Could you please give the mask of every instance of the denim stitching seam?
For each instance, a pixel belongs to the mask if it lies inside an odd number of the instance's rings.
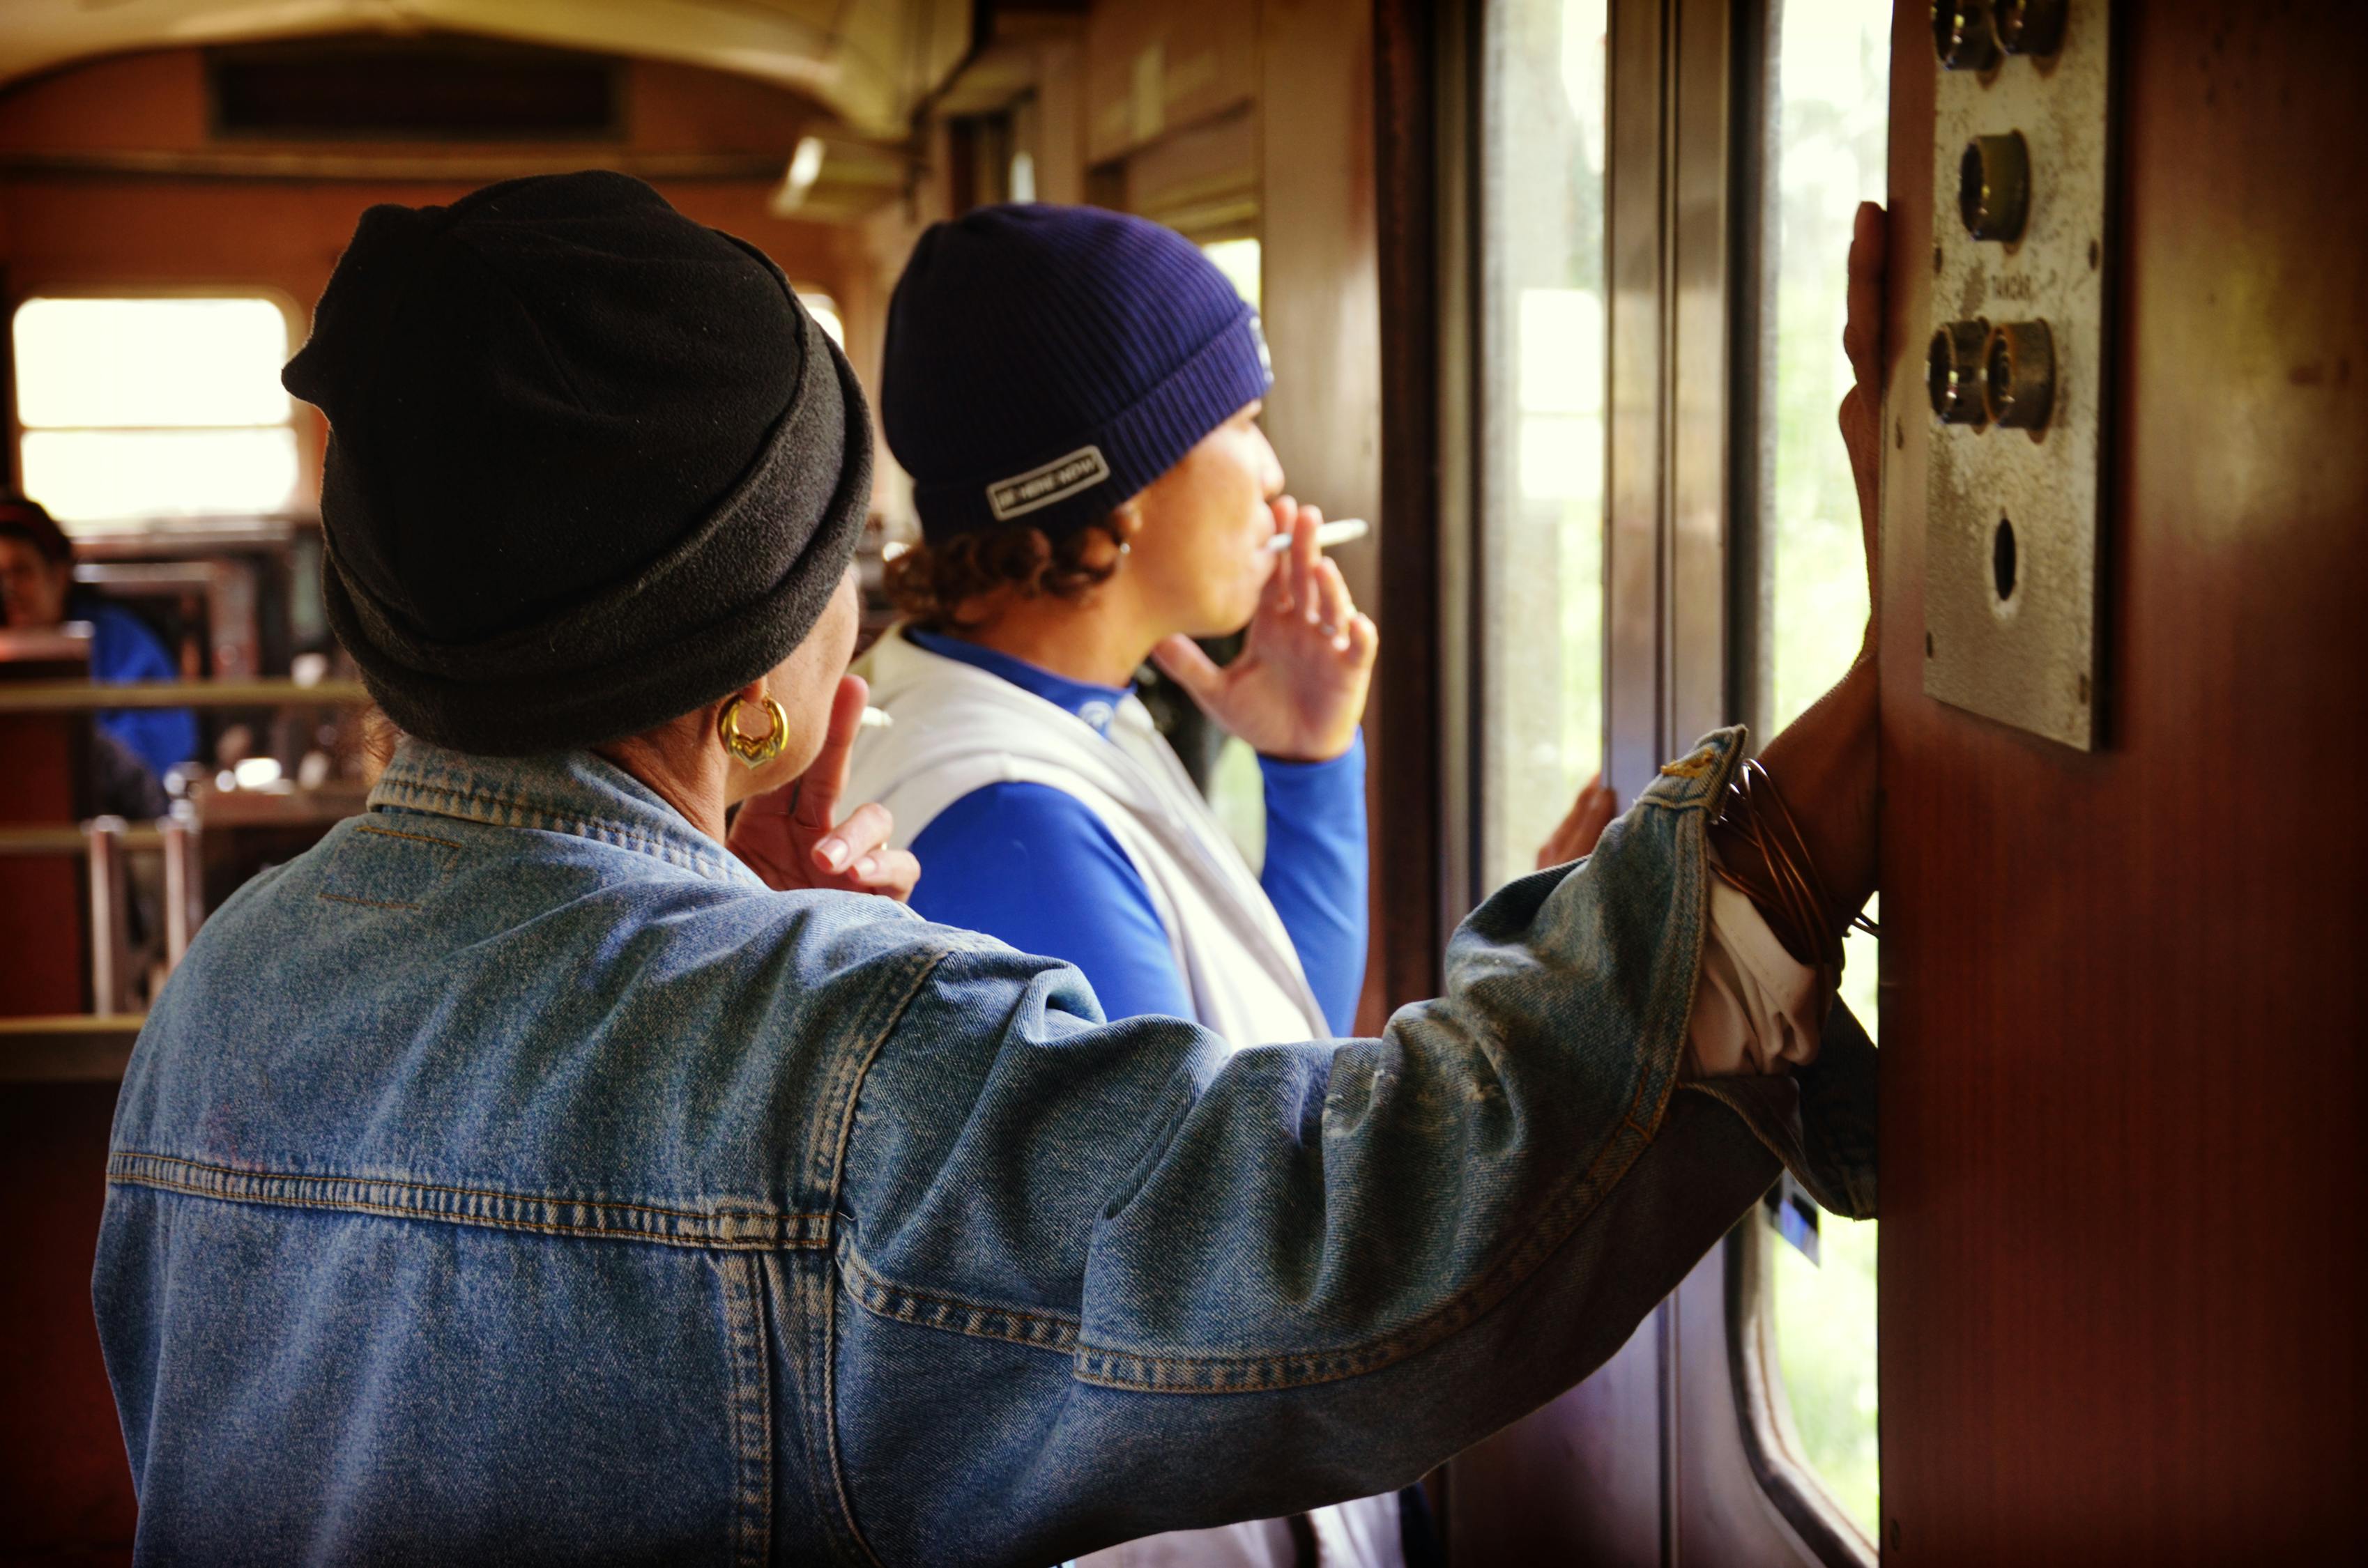
[[[856,1107],[870,1069],[887,1040],[945,956],[941,951],[929,951],[914,962],[911,982],[881,1018],[880,1025],[860,1048],[840,1053],[811,1131],[806,1178],[823,1177],[827,1200],[826,1225],[836,1214]],[[865,1537],[856,1515],[837,1430],[837,1314],[835,1291],[820,1291],[824,1345],[821,1371],[824,1406],[822,1417],[831,1476],[841,1525],[859,1551],[876,1568],[886,1568]],[[818,1168],[827,1144],[829,1167],[825,1176]],[[835,1119],[835,1137],[820,1137]]]
[[[772,1425],[769,1394],[769,1358],[763,1309],[763,1286],[758,1260],[745,1255],[728,1255],[713,1259],[721,1278],[731,1384],[727,1405],[732,1428],[737,1483],[735,1503],[736,1561],[746,1568],[760,1568],[769,1559],[771,1540]]]
[[[836,1254],[852,1300],[875,1315],[910,1324],[1067,1354],[1076,1352],[1080,1324],[1072,1316],[970,1300],[946,1292],[924,1292],[891,1283],[864,1263],[851,1243],[842,1238]]]
[[[345,1175],[318,1175],[233,1168],[168,1155],[120,1151],[108,1161],[110,1184],[138,1185],[222,1200],[463,1223],[540,1233],[647,1240],[666,1244],[726,1250],[817,1249],[829,1245],[829,1215],[803,1210],[775,1213],[699,1210],[605,1199],[561,1198]]]
[[[415,807],[490,825],[538,829],[586,838],[653,856],[707,876],[729,879],[729,869],[712,854],[648,829],[598,816],[567,812],[472,784],[462,787],[430,783],[416,778],[382,779],[377,798],[392,804]]]
[[[944,957],[941,951],[926,951],[912,960],[912,977],[901,994],[882,1008],[880,1022],[860,1047],[837,1053],[812,1124],[804,1180],[809,1190],[821,1187],[825,1211],[837,1209],[856,1104],[871,1067],[886,1040]]]
[[[456,851],[465,851],[467,846],[458,841],[425,835],[399,831],[365,824],[357,824],[356,832],[364,834],[432,845]]]
[[[887,1568],[876,1551],[871,1548],[856,1517],[837,1420],[837,1315],[835,1292],[822,1290],[820,1305],[823,1335],[822,1377],[824,1394],[823,1427],[827,1448],[828,1463],[838,1513],[837,1522],[871,1568]]]
[[[1322,1352],[1261,1357],[1142,1356],[1080,1344],[1075,1377],[1090,1384],[1144,1392],[1261,1392],[1329,1381],[1378,1370],[1440,1343],[1509,1295],[1580,1226],[1639,1154],[1664,1118],[1678,1079],[1673,1051],[1671,1060],[1639,1074],[1635,1096],[1611,1139],[1578,1179],[1548,1203],[1545,1214],[1520,1244],[1430,1314],[1397,1333],[1360,1346]],[[1735,762],[1735,746],[1722,744],[1696,801],[1671,803],[1672,809],[1700,812],[1723,788]],[[1675,1037],[1680,1050],[1691,1022],[1702,944],[1698,923]],[[1706,871],[1706,841],[1695,857],[1698,887]]]

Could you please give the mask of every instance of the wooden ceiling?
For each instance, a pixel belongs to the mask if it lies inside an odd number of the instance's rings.
[[[916,107],[961,64],[972,47],[972,0],[8,0],[0,20],[0,85],[97,56],[142,50],[324,34],[456,32],[693,64],[748,76],[800,92],[825,106],[851,131],[871,136],[901,136]]]

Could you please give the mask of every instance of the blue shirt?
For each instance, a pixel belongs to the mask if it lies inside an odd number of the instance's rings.
[[[911,844],[925,870],[912,906],[931,921],[985,932],[1022,950],[1061,958],[1083,970],[1110,1017],[1195,1015],[1145,881],[1110,829],[1080,801],[1049,785],[1004,781],[971,792],[939,812]],[[1368,939],[1365,759],[1360,734],[1346,755],[1324,763],[1295,764],[1261,756],[1268,842],[1260,882],[1288,931],[1311,988],[1336,1034],[1350,1033],[1362,985]],[[905,633],[917,646],[997,676],[1081,718],[1104,736],[1128,690],[1072,680],[1008,655],[952,637],[915,631]]]
[[[69,607],[68,619],[88,622],[92,628],[90,665],[93,681],[108,684],[179,679],[179,668],[156,634],[134,612],[104,600],[78,596]],[[198,729],[193,713],[186,709],[108,710],[95,716],[97,726],[141,758],[160,778],[171,767],[192,757],[198,749]]]

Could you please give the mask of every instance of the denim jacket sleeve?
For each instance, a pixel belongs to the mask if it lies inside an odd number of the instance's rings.
[[[1543,872],[1508,886],[1465,921],[1448,949],[1444,996],[1400,1010],[1380,1040],[1242,1050],[1174,1019],[1107,1023],[1075,971],[946,932],[943,956],[866,1064],[841,1166],[827,1398],[840,1496],[875,1562],[1048,1562],[1152,1531],[1277,1515],[1399,1485],[1571,1385],[1605,1359],[1790,1161],[1813,1192],[1856,1213],[1873,1209],[1873,1051],[1839,1006],[1819,1066],[1802,1079],[1681,1085],[1679,1066],[1705,926],[1705,812],[1741,752],[1741,732],[1725,731],[1668,768],[1579,869]]]

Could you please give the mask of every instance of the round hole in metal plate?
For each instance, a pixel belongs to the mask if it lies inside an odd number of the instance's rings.
[[[1993,584],[1998,600],[2001,603],[2010,600],[2017,586],[2018,562],[2015,534],[2010,519],[2002,516],[1994,532],[1992,551]]]

